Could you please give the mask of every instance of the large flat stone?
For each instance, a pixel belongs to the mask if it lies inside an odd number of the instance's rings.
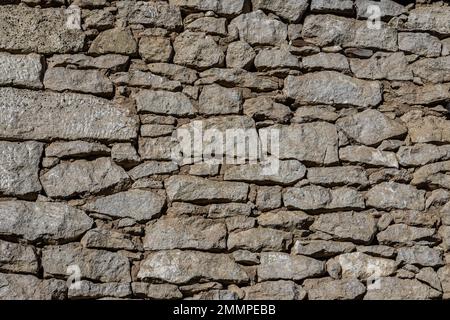
[[[180,175],[182,176],[173,176],[168,179],[165,184],[168,197],[172,201],[199,202],[197,203],[208,202],[244,202],[247,198],[249,188],[247,184],[236,182],[226,182],[214,181],[196,177]]]
[[[103,192],[107,190],[110,192],[116,190],[120,190],[129,182],[129,178],[124,169],[112,162],[110,158],[99,158],[93,161],[81,160],[77,160],[73,162],[63,162],[49,170],[48,172],[41,176],[41,182],[44,189],[48,196],[58,198],[66,198],[81,195],[95,194]]]
[[[137,221],[145,221],[149,220],[160,213],[165,203],[165,199],[166,198],[151,191],[137,190],[130,190],[99,198],[92,201],[83,206],[84,209],[89,211],[101,213],[116,218],[125,218],[127,217],[135,219]]]
[[[331,235],[334,239],[342,241],[351,241],[355,243],[363,243],[367,244],[371,242],[377,230],[376,227],[376,221],[371,214],[364,212],[332,212],[334,213],[321,214],[312,225],[311,230],[318,231]]]
[[[232,259],[230,255],[222,254],[217,254],[194,251],[168,250],[170,251],[165,251],[151,252],[148,256],[141,264],[138,274],[138,279],[154,279],[176,284],[182,284],[187,283],[193,280],[234,282],[239,283],[247,282],[249,278],[245,271]]]
[[[324,122],[314,122],[316,123],[294,124],[289,126],[285,125],[276,125],[268,128],[271,130],[279,130],[279,159],[296,159],[303,162],[323,165],[324,164],[330,164],[338,162],[338,136],[337,131],[334,125]]]
[[[25,139],[48,140],[58,138],[71,140],[82,139],[114,140],[121,141],[130,140],[137,137],[137,117],[133,116],[129,110],[123,109],[107,100],[88,95],[68,93],[40,92],[10,88],[0,88],[0,94],[2,98],[0,102],[0,138],[13,139]]]
[[[2,71],[0,75],[0,86],[9,85],[29,88],[38,89],[42,88],[41,76],[43,71],[42,58],[39,54],[18,55],[14,55],[7,53],[0,53],[0,70]]]
[[[143,241],[144,249],[154,251],[158,250],[181,249],[214,250],[225,249],[227,232],[225,224],[211,219],[206,219],[199,217],[165,217],[147,225],[145,233],[145,237]]]
[[[23,196],[39,192],[42,188],[38,178],[39,166],[43,149],[43,144],[36,142],[24,142],[20,143],[12,142],[0,141],[0,194],[11,196]]]
[[[83,248],[76,244],[68,244],[61,246],[47,246],[42,251],[42,265],[45,276],[67,276],[67,267],[77,264],[80,269],[82,277],[89,280],[104,282],[131,282],[130,269],[130,265],[128,259],[124,256],[120,254],[102,250],[96,250]]]
[[[56,8],[31,8],[26,6],[8,5],[2,5],[0,8],[0,50],[15,51],[25,53],[35,52],[47,54],[56,53],[68,53],[81,51],[83,49],[85,37],[81,29],[72,29],[67,27],[67,15],[64,9]]]
[[[277,280],[282,279],[299,281],[309,277],[316,277],[322,275],[325,271],[325,262],[308,257],[296,255],[296,256],[285,253],[277,252],[262,252],[260,259],[261,261],[258,267],[258,276],[260,280]]]
[[[31,275],[10,274],[0,273],[0,300],[61,300],[65,298],[65,293],[67,289],[66,281],[53,279],[43,280]]]
[[[300,76],[288,76],[285,80],[284,94],[288,97],[293,99],[302,104],[325,104],[363,107],[365,108],[378,105],[382,100],[382,90],[379,82],[356,79],[334,71],[323,71],[321,72],[311,73]]]
[[[8,201],[2,201],[0,204],[0,235],[22,238],[29,241],[43,240],[48,241],[70,241],[76,239],[92,227],[93,220],[82,211],[74,208],[62,203],[42,202]]]
[[[38,259],[35,251],[32,246],[24,245],[16,243],[0,240],[0,270],[8,272],[19,273],[28,273],[37,274],[39,268]]]

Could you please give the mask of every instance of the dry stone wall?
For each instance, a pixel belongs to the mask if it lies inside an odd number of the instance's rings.
[[[51,0],[2,0],[0,12],[0,299],[83,299],[118,298],[143,299],[450,299],[450,6],[443,1],[293,0],[171,0],[167,1]],[[195,132],[196,123],[205,128],[256,135],[258,147],[264,131],[278,133],[277,172],[268,175],[262,162],[231,163],[202,161],[203,153],[190,155],[180,148],[178,132]],[[231,148],[213,149],[214,156],[230,155]],[[213,141],[205,139],[201,148],[211,148]]]

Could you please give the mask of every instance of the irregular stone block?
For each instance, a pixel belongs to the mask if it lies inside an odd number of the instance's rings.
[[[331,124],[323,122],[314,122],[316,123],[298,124],[294,124],[289,126],[277,125],[268,128],[270,129],[279,130],[279,147],[280,145],[279,156],[280,159],[296,159],[303,162],[323,165],[324,164],[332,164],[338,162],[338,135],[335,126]]]
[[[371,290],[368,290],[363,300],[420,300],[438,298],[441,294],[439,291],[435,290],[419,281],[415,279],[401,279],[394,277],[383,277],[378,280],[379,284]]]
[[[67,90],[75,92],[86,93],[103,96],[112,96],[114,92],[114,87],[112,82],[101,71],[95,70],[80,70],[68,69],[60,67],[51,68],[46,71],[44,79],[44,84],[46,88],[56,91],[65,91]]]
[[[35,52],[44,54],[61,53],[72,53],[81,51],[84,47],[85,35],[81,29],[68,28],[66,10],[58,8],[32,8],[27,6],[9,5],[2,5],[0,8],[0,50],[27,53]]]
[[[60,198],[67,198],[79,195],[95,194],[107,191],[121,190],[129,181],[129,177],[123,169],[112,162],[110,158],[99,158],[93,161],[79,160],[72,162],[63,162],[49,170],[48,172],[41,176],[41,183],[47,195],[51,197]]]
[[[323,72],[311,73],[300,76],[288,76],[285,80],[285,85],[284,92],[286,96],[293,99],[302,104],[320,104],[343,105],[348,105],[366,108],[372,106],[376,106],[382,101],[382,90],[379,82],[362,80],[350,77],[340,73],[332,71],[321,71]]]
[[[269,17],[261,10],[257,10],[249,13],[240,15],[231,21],[229,25],[229,30],[237,30],[240,39],[252,45],[274,45],[283,43],[287,37],[287,26],[280,21]],[[265,3],[269,3],[269,1],[264,1]],[[294,13],[298,15],[298,12]]]
[[[363,195],[354,189],[346,187],[331,190],[320,186],[311,185],[299,188],[294,187],[292,188],[287,188],[283,194],[283,203],[288,207],[307,211],[310,210],[318,210],[353,209],[351,208],[360,209],[365,207]]]
[[[0,273],[0,286],[3,290],[0,290],[0,300],[61,300],[65,298],[65,293],[67,289],[66,282],[62,280],[51,279],[45,280],[38,279],[37,277],[30,275],[8,274]]]
[[[0,141],[0,194],[10,196],[25,196],[37,193],[42,189],[39,179],[39,166],[43,149],[43,144],[36,142],[24,142],[20,143],[12,142]]]
[[[286,253],[278,252],[263,252],[261,255],[261,261],[258,267],[258,276],[261,281],[268,280],[277,280],[282,279],[298,281],[311,277],[316,277],[325,273],[325,263],[321,261],[308,257],[290,255]]]
[[[58,138],[72,140],[87,139],[127,141],[137,137],[138,119],[131,112],[112,103],[108,100],[87,95],[69,93],[39,92],[9,88],[0,88],[0,94],[2,98],[0,102],[0,138],[13,139],[26,139],[49,140]]]
[[[83,208],[88,211],[97,212],[117,218],[123,218],[127,217],[132,218],[137,221],[148,221],[160,213],[165,203],[165,197],[159,195],[152,191],[136,190],[129,190],[93,200],[84,205]]]
[[[179,92],[158,91],[144,90],[140,90],[135,96],[138,112],[147,112],[164,115],[185,116],[189,116],[194,114],[195,110],[191,102],[187,96]]]
[[[377,230],[376,227],[376,221],[370,213],[362,212],[335,212],[327,214],[320,214],[311,226],[311,230],[324,232],[330,235],[337,240],[346,241],[351,241],[357,243],[363,243],[367,244],[371,242]]]
[[[366,291],[366,287],[361,282],[356,279],[349,279],[335,280],[331,278],[322,278],[318,279],[308,279],[304,281],[304,288],[308,293],[308,299],[313,300],[352,300],[360,298]]]
[[[290,233],[278,230],[267,228],[254,228],[252,229],[230,233],[228,239],[227,245],[229,250],[240,249],[254,251],[285,251],[292,244],[292,236]]]
[[[42,58],[39,54],[18,55],[14,55],[7,53],[0,53],[0,85],[3,86],[9,85],[41,90],[42,86],[41,76],[43,72]]]
[[[82,277],[89,280],[104,282],[131,282],[129,261],[126,257],[120,254],[102,250],[86,249],[76,244],[68,244],[61,246],[47,246],[42,251],[42,265],[45,276],[67,276],[67,267],[77,264],[80,269]]]
[[[165,251],[152,252],[148,256],[141,264],[137,277],[140,279],[151,279],[160,280],[175,284],[184,284],[193,280],[218,281],[240,283],[248,282],[249,278],[245,271],[227,254],[217,254],[194,251],[169,250]]]
[[[177,36],[173,44],[174,50],[175,51],[174,62],[178,64],[199,69],[201,70],[213,67],[219,67],[223,65],[225,57],[224,53],[211,36],[204,34],[206,33],[186,31]]]
[[[229,166],[226,170],[225,168],[224,180],[229,180],[242,181],[256,183],[277,183],[285,185],[288,185],[296,182],[303,178],[306,172],[306,167],[300,162],[296,160],[279,161],[278,173],[276,174],[270,174],[270,170],[265,171],[265,169],[271,169],[259,164],[247,164],[235,166]]]
[[[211,219],[206,219],[199,217],[168,217],[161,218],[154,222],[147,225],[145,233],[145,237],[143,241],[145,250],[150,250],[154,251],[159,250],[182,249],[209,250],[217,250],[226,248],[226,240],[227,232],[225,224],[221,222],[217,222]]]
[[[245,292],[245,296],[244,300],[272,300],[270,299],[279,300],[303,300],[306,296],[306,291],[299,285],[292,281],[279,280],[277,281],[268,281],[262,282],[248,287],[244,287],[241,289]]]
[[[203,203],[212,202],[241,202],[246,201],[249,188],[247,184],[236,182],[223,182],[210,180],[196,177],[185,176],[179,175],[181,176],[173,176],[168,179],[165,184],[168,197],[172,201],[179,201]]]
[[[38,259],[33,247],[32,246],[24,245],[19,244],[0,240],[0,270],[5,272],[22,273],[28,273],[37,274],[39,269]]]
[[[419,190],[412,186],[393,182],[384,182],[375,186],[367,192],[367,205],[379,209],[402,209],[423,210],[425,207],[425,191]]]
[[[8,201],[2,201],[0,204],[0,235],[18,237],[31,241],[43,240],[46,241],[73,241],[90,229],[94,221],[82,211],[74,208],[62,203],[42,202]]]

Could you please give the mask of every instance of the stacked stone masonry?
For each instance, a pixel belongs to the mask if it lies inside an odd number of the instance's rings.
[[[291,0],[175,0],[164,1],[102,0],[8,0],[0,3],[0,299],[441,299],[450,299],[450,6],[445,1]],[[173,161],[174,136],[178,128],[191,129],[196,120],[209,128],[229,129],[244,128],[260,134],[265,129],[277,129],[280,135],[279,173],[265,176],[259,164],[181,163]],[[368,7],[378,4],[382,16],[378,28],[370,28]]]

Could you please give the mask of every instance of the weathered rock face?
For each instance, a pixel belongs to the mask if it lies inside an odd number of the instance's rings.
[[[74,265],[78,265],[84,278],[96,281],[107,282],[131,282],[129,260],[124,256],[118,253],[113,253],[108,251],[100,250],[85,249],[80,246],[72,244],[67,244],[62,246],[48,246],[43,249],[42,256],[42,264],[45,274],[49,276],[63,276],[67,275],[67,267]]]
[[[173,217],[160,219],[148,225],[145,232],[145,237],[143,241],[144,249],[153,251],[158,250],[183,249],[214,250],[224,249],[226,246],[226,236],[227,232],[225,224],[208,219],[204,219],[199,217]]]
[[[318,279],[309,279],[305,280],[304,284],[304,288],[308,293],[308,298],[311,300],[347,300],[356,299],[362,296],[366,292],[366,287],[359,281],[355,279],[350,279],[334,280],[331,278],[322,278]]]
[[[98,299],[269,300],[450,299],[450,5],[447,1],[353,0],[0,0],[0,299]]]
[[[81,29],[71,29],[66,27],[67,19],[64,9],[49,8],[47,9],[31,8],[26,6],[2,5],[0,9],[0,49],[10,51],[28,53],[33,52],[46,54],[59,53],[74,53],[82,50],[84,45],[85,36]]]
[[[239,283],[248,282],[248,276],[244,270],[237,264],[233,260],[229,255],[206,253],[194,251],[188,251],[172,250],[170,251],[162,251],[151,253],[142,263],[138,275],[138,279],[156,279],[176,284],[182,284],[194,279],[202,279],[212,281],[230,281]]]
[[[36,89],[41,89],[42,85],[41,76],[43,71],[42,60],[41,56],[37,54],[19,55],[14,55],[6,53],[0,53],[0,68],[2,72],[0,76],[0,86],[8,85],[21,86]]]
[[[0,88],[0,95],[2,99],[0,103],[0,120],[0,137],[4,139],[25,139],[48,140],[57,138],[68,139],[128,140],[137,137],[137,120],[129,111],[114,105],[107,100],[86,95],[65,93],[39,92],[9,88]]]
[[[175,176],[169,178],[166,182],[167,193],[170,200],[173,201],[198,202],[242,202],[247,199],[248,189],[248,185],[243,183],[227,182],[219,182],[195,177],[183,176]]]
[[[295,159],[306,162],[321,164],[331,164],[338,161],[338,134],[334,126],[324,122],[317,122],[309,124],[296,124],[288,126],[279,125],[271,127],[272,129],[279,130],[280,159]]]
[[[43,149],[43,144],[36,142],[28,142],[20,143],[8,142],[0,142],[0,171],[2,176],[0,180],[0,194],[12,196],[22,196],[39,192],[41,188],[38,175],[39,169],[39,165]]]
[[[72,162],[64,162],[53,168],[41,177],[42,184],[45,191],[50,197],[63,198],[72,197],[78,195],[100,193],[108,189],[122,189],[130,179],[123,169],[115,164],[108,158],[100,158],[93,161],[79,160]]]
[[[362,144],[369,145],[375,145],[384,140],[400,137],[406,133],[407,129],[400,123],[389,118],[382,113],[378,111],[370,109],[354,115],[342,118],[337,121],[337,126],[348,135],[348,137]]]
[[[120,218],[131,218],[137,221],[145,221],[149,220],[160,213],[165,203],[165,197],[151,191],[137,190],[129,190],[131,191],[122,192],[100,198],[90,202],[83,206],[84,209],[89,211],[96,212],[110,216]]]
[[[316,219],[310,228],[313,230],[324,232],[339,240],[352,241],[358,243],[369,243],[373,238],[376,231],[376,221],[369,213],[349,212],[342,212],[338,213],[333,213],[321,215]]]
[[[0,235],[12,237],[22,238],[29,241],[43,240],[48,241],[68,241],[75,240],[85,232],[91,228],[93,220],[86,215],[83,211],[79,210],[62,203],[38,202],[12,201],[2,201],[0,204]]]
[[[333,71],[324,71],[296,77],[286,77],[284,93],[290,98],[294,99],[298,102],[304,104],[324,104],[351,105],[359,107],[369,107],[378,105],[381,101],[382,97],[382,91],[379,83],[356,79]]]
[[[265,253],[261,253],[260,264],[258,267],[258,276],[260,280],[267,280],[290,279],[295,281],[304,279],[310,277],[316,277],[322,275],[325,271],[325,266],[323,262],[309,257],[301,256],[296,256],[278,252],[269,252]]]

